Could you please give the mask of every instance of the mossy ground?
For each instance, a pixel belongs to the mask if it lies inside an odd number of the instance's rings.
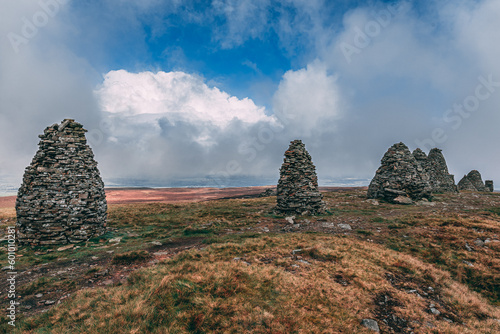
[[[383,332],[448,333],[495,333],[500,331],[500,194],[438,194],[430,204],[416,206],[399,206],[387,203],[371,204],[360,189],[325,193],[329,214],[317,217],[297,217],[294,225],[271,213],[275,198],[234,199],[175,205],[167,204],[136,204],[110,206],[108,232],[103,236],[63,251],[57,251],[57,247],[20,248],[15,269],[19,272],[17,289],[20,305],[15,333],[246,333],[370,333],[359,322],[366,317],[377,320]],[[0,212],[2,234],[15,220],[14,213],[6,210]],[[2,307],[6,307],[5,286],[1,282]],[[4,320],[0,331],[13,332]],[[6,263],[5,247],[0,254],[0,263]],[[439,311],[438,315],[431,312],[431,304]],[[342,227],[337,224],[350,224],[351,230]],[[47,305],[48,299],[57,303]]]

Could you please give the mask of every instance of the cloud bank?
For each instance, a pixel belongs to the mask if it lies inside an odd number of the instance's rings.
[[[492,0],[421,4],[401,2],[391,6],[381,2],[353,7],[339,1],[340,13],[320,1],[213,1],[198,11],[192,1],[174,1],[167,8],[154,0],[140,5],[124,0],[118,8],[108,1],[102,2],[98,10],[86,11],[97,15],[75,19],[85,5],[61,4],[58,12],[17,52],[7,37],[0,40],[0,152],[0,173],[19,177],[36,149],[37,135],[44,127],[67,117],[75,118],[89,129],[89,138],[105,179],[128,178],[151,180],[216,176],[220,178],[250,176],[277,180],[280,163],[289,141],[298,138],[304,141],[316,164],[321,183],[333,178],[371,178],[386,148],[401,140],[413,149],[419,146],[427,151],[435,145],[441,148],[457,180],[471,169],[479,169],[485,178],[500,182],[496,166],[500,163],[498,151],[500,111],[500,45],[495,42],[500,28],[500,3]],[[150,64],[127,66],[130,62],[118,61],[119,67],[104,66],[114,56],[113,49],[129,43],[133,46],[128,56],[149,59],[148,43],[162,37],[179,22],[209,28],[213,49],[236,50],[250,43],[254,46],[273,38],[292,65],[276,82],[256,81],[247,83],[248,88],[266,82],[267,106],[258,105],[251,96],[221,88],[219,76],[208,77],[187,68],[197,59],[188,59],[185,70],[163,71]],[[38,3],[27,1],[11,2],[3,1],[0,35],[5,37],[12,32],[22,34],[24,16],[29,20],[43,9]],[[240,61],[262,75],[258,61],[245,55]],[[124,34],[112,22],[130,22]],[[81,46],[70,41],[80,35]],[[111,17],[107,24],[102,23],[106,15]],[[188,54],[176,49],[184,58]]]

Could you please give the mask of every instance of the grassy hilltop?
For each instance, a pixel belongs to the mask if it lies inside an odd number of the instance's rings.
[[[297,218],[293,221],[271,214],[276,198],[230,199],[184,204],[135,204],[110,206],[108,232],[103,236],[72,247],[55,247],[20,248],[15,269],[19,272],[17,285],[20,307],[14,333],[328,333],[374,333],[361,324],[361,319],[375,319],[382,333],[500,333],[500,193],[469,193],[436,195],[432,202],[413,206],[401,206],[367,200],[364,189],[324,193],[329,213],[322,216]],[[2,236],[15,219],[15,212],[3,209],[0,213]],[[6,284],[2,278],[0,285],[2,307],[7,307]],[[1,242],[0,263],[6,263],[6,241]],[[2,321],[0,332],[12,332],[12,328]]]

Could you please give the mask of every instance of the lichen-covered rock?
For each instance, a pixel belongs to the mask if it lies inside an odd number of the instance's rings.
[[[437,148],[433,148],[429,153],[428,158],[428,165],[427,170],[429,174],[430,178],[430,184],[433,192],[458,192],[457,186],[455,185],[454,176],[449,173],[445,158],[444,157],[441,150]]]
[[[60,125],[56,124],[45,129],[44,134],[40,136],[39,148],[30,165],[26,168],[22,185],[19,189],[16,204],[18,239],[20,244],[42,245],[76,243],[104,233],[106,224],[107,212],[107,206],[103,182],[101,178],[91,149],[87,144],[83,127],[73,120],[66,119]]]
[[[467,174],[467,178],[472,184],[476,190],[481,192],[483,191],[487,191],[487,190],[482,180],[481,174],[476,170],[472,170]]]
[[[457,186],[460,191],[477,191],[473,184],[471,182],[467,177],[467,175],[463,175],[465,176],[458,182]]]
[[[296,214],[320,214],[325,212],[326,208],[325,203],[322,201],[323,195],[319,192],[316,172],[311,157],[305,148],[305,145],[299,140],[293,140],[285,154],[285,158],[280,170],[280,178],[277,187],[277,205],[275,209],[276,213],[289,215]]]
[[[429,177],[426,172],[409,150],[407,146],[402,143],[392,145],[382,158],[380,167],[377,171],[369,186],[368,193],[368,198],[379,198],[393,202],[398,196],[405,196],[415,201],[425,198],[431,198],[431,188],[428,181]]]

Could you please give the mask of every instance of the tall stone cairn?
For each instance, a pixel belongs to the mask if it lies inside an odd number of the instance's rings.
[[[430,182],[430,177],[429,170],[431,169],[431,165],[427,155],[420,148],[416,148],[412,153],[418,163],[422,169],[422,178],[427,181]]]
[[[487,191],[487,190],[482,180],[481,174],[476,170],[471,170],[467,175],[467,177],[474,186],[475,187],[477,191]]]
[[[459,190],[466,190],[473,191],[486,192],[490,191],[490,189],[486,187],[482,180],[481,174],[476,170],[472,170],[460,181],[458,186]],[[471,188],[468,184],[466,180],[468,180],[470,184],[472,184],[473,188]]]
[[[93,153],[87,143],[82,125],[70,119],[65,119],[60,125],[56,124],[46,128],[43,135],[39,136],[40,140],[39,148],[30,165],[26,168],[21,188],[19,189],[16,203],[18,240],[20,244],[45,245],[75,243],[81,242],[104,233],[106,224],[107,212],[107,205],[104,189],[104,185],[99,173]]]
[[[458,192],[457,186],[455,184],[454,175],[449,174],[447,164],[441,150],[437,148],[433,148],[429,153],[428,158],[429,166],[427,170],[430,176],[430,184],[433,192]]]
[[[324,213],[326,209],[326,204],[322,201],[323,195],[319,192],[316,172],[310,155],[301,140],[293,140],[285,154],[285,158],[280,170],[280,178],[277,187],[277,205],[275,209],[276,213],[291,215],[291,214],[306,215],[312,215]]]
[[[460,191],[478,191],[467,177],[467,175],[463,175],[465,176],[458,182],[457,186]]]
[[[369,198],[378,198],[397,203],[408,203],[408,199],[413,200],[418,200],[431,197],[431,189],[426,172],[413,155],[405,144],[399,143],[393,145],[385,154],[381,161],[381,165],[377,171],[369,186],[367,194]]]
[[[492,180],[485,180],[485,186],[487,189],[487,191],[493,192],[494,190],[494,184]]]

